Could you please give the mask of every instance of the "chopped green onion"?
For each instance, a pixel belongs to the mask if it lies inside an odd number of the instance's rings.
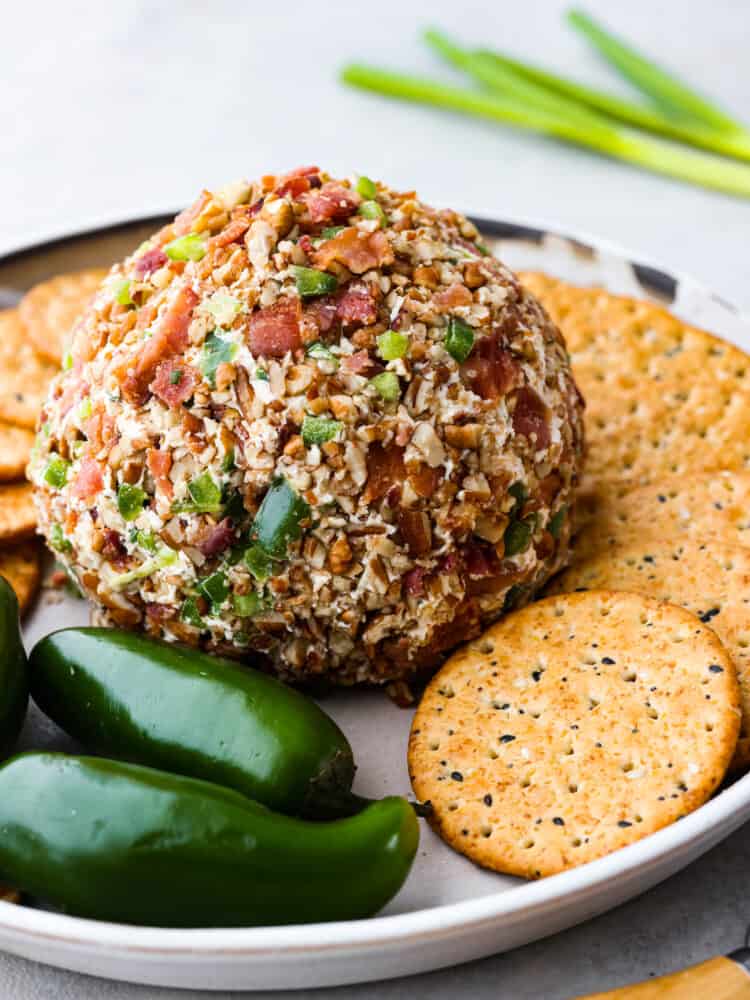
[[[308,298],[330,294],[336,290],[338,282],[335,276],[313,268],[293,265],[289,268],[295,278],[298,293],[303,298]]]
[[[222,338],[214,331],[206,338],[199,366],[202,373],[212,388],[215,388],[216,372],[220,364],[232,362],[237,353],[238,347],[236,343]]]
[[[78,414],[79,420],[84,421],[90,417],[92,413],[92,405],[91,398],[88,396],[82,400],[78,408]]]
[[[514,499],[514,504],[509,513],[509,518],[512,520],[518,516],[525,503],[528,498],[528,491],[525,483],[519,480],[515,482],[508,487],[508,492]]]
[[[610,64],[645,94],[671,111],[685,118],[696,120],[715,130],[730,132],[744,132],[743,127],[677,78],[643,56],[625,42],[603,28],[583,11],[573,9],[568,12],[568,22],[590,42]]]
[[[358,209],[358,214],[363,217],[370,220],[376,220],[381,227],[386,225],[387,221],[386,215],[383,209],[377,201],[371,200],[362,203]]]
[[[119,486],[117,494],[117,504],[119,512],[125,521],[135,520],[142,511],[147,498],[146,492],[139,487],[124,483]]]
[[[226,474],[227,474],[235,469],[235,450],[232,448],[225,453],[221,463],[221,471]]]
[[[160,543],[158,536],[152,532],[147,530],[135,530],[131,540],[135,541],[142,548],[151,553],[156,553]]]
[[[512,521],[507,527],[504,533],[503,539],[504,545],[504,557],[510,557],[520,553],[526,550],[530,544],[532,533],[532,526],[525,521]]]
[[[269,557],[282,559],[286,556],[289,542],[298,540],[302,534],[301,524],[310,514],[310,508],[306,501],[296,492],[284,477],[275,479],[265,496],[252,524],[251,535]]]
[[[548,530],[554,539],[559,539],[565,520],[567,512],[567,506],[564,505],[553,515],[548,524]]]
[[[169,381],[171,385],[179,385],[182,380],[183,374],[182,370],[177,368],[172,370],[169,377]]]
[[[400,395],[400,386],[398,378],[394,372],[385,371],[379,374],[370,380],[370,383],[384,400],[389,401],[394,401],[398,399]]]
[[[329,418],[306,415],[303,420],[301,431],[302,439],[305,445],[318,445],[329,441],[336,437],[343,428],[343,423]]]
[[[72,544],[65,536],[62,527],[59,523],[52,523],[50,530],[50,535],[49,540],[51,548],[55,551],[60,552],[67,552],[72,550]]]
[[[62,366],[63,370],[70,370],[73,366],[73,358],[72,353],[69,349],[63,356],[62,361]]]
[[[386,361],[390,361],[398,359],[404,356],[407,352],[409,344],[409,338],[403,334],[393,330],[388,330],[376,338],[378,352],[381,358]]]
[[[175,513],[205,513],[216,514],[222,510],[222,492],[220,487],[212,478],[208,472],[205,472],[187,484],[190,500],[174,503],[171,510]]]
[[[269,373],[262,368],[258,367],[255,372],[255,379],[260,381],[269,382]]]
[[[255,579],[261,582],[265,581],[271,574],[272,566],[272,561],[268,554],[257,544],[252,544],[244,551],[243,558],[244,563]]]
[[[228,597],[230,589],[228,580],[225,574],[220,570],[203,579],[198,581],[198,587],[200,592],[210,603],[214,609],[218,609]]]
[[[375,199],[377,196],[377,188],[374,182],[368,177],[362,174],[358,179],[356,186],[357,193],[366,199]]]
[[[113,281],[111,285],[111,291],[116,302],[121,305],[128,306],[134,304],[130,293],[131,281],[127,278],[120,278]]]
[[[57,454],[54,454],[50,456],[44,475],[45,481],[51,486],[56,489],[62,489],[67,480],[70,467],[70,463]]]
[[[340,362],[334,353],[325,345],[321,342],[317,341],[310,345],[306,350],[307,355],[315,360],[329,362],[335,364],[337,368]]]
[[[246,595],[232,594],[232,600],[233,610],[238,617],[251,617],[259,613],[264,607],[263,599],[254,591]]]
[[[475,339],[473,330],[464,321],[452,316],[449,320],[444,345],[449,354],[459,363],[463,363],[469,356],[473,348]]]
[[[529,102],[442,84],[433,80],[385,71],[351,63],[342,70],[342,79],[351,85],[396,98],[459,111],[557,137],[639,165],[653,171],[706,187],[750,198],[750,168],[706,153],[688,150],[644,135],[631,129],[622,128],[600,116],[602,123],[583,122],[579,116],[544,111]]]
[[[335,226],[333,227],[326,227],[321,230],[321,239],[326,240],[334,239],[339,233],[343,231],[346,227],[342,226]]]
[[[204,628],[204,623],[198,608],[196,600],[192,597],[187,597],[183,603],[180,615],[181,620],[194,627],[200,629]]]
[[[160,569],[173,564],[178,560],[178,553],[170,548],[163,546],[153,558],[145,560],[137,569],[114,576],[110,584],[116,589],[121,589],[133,582],[151,576]]]
[[[225,291],[220,289],[205,300],[204,307],[218,325],[223,326],[229,326],[238,314],[241,308],[240,302]]]
[[[199,261],[204,257],[207,251],[206,242],[203,236],[196,234],[187,234],[173,240],[164,247],[164,251],[168,258],[177,261]]]

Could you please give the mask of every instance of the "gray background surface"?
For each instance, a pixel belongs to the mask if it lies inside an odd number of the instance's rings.
[[[700,191],[544,139],[344,90],[335,80],[336,67],[351,57],[413,71],[434,71],[436,63],[418,42],[419,26],[433,22],[477,42],[489,43],[613,87],[613,77],[560,20],[565,5],[557,0],[410,3],[405,0],[258,3],[245,1],[66,4],[29,1],[3,5],[5,42],[0,63],[0,252],[90,225],[163,210],[190,201],[201,187],[315,161],[334,173],[360,171],[402,187],[417,186],[425,199],[489,216],[535,219],[595,235],[692,274],[750,312],[750,203]],[[624,907],[556,937],[483,962],[405,980],[281,997],[328,996],[349,1000],[411,997],[557,1000],[673,969],[738,946],[750,919],[747,827],[678,876]],[[588,0],[586,6],[720,100],[736,114],[750,117],[750,7],[746,0],[628,0]],[[0,955],[0,997],[16,1000],[125,1000],[189,998],[190,993],[106,983]]]

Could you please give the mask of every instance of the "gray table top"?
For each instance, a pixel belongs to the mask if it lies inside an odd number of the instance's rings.
[[[413,71],[436,71],[435,61],[417,41],[426,8],[408,0],[382,0],[377,4],[330,0],[319,9],[311,29],[311,5],[291,0],[280,7],[229,0],[103,4],[34,0],[4,9],[4,49],[0,70],[0,188],[3,198],[0,251],[101,222],[156,212],[191,200],[200,187],[314,161],[343,173],[359,170],[406,188],[416,183],[425,199],[484,215],[544,220],[564,230],[586,231],[693,274],[750,313],[750,203],[680,185],[541,138],[422,109],[382,102],[344,89],[335,81],[335,67],[351,57]],[[673,969],[739,946],[750,914],[745,901],[750,842],[745,829],[664,885],[606,916],[510,954],[412,979],[322,991],[338,998],[456,997],[556,1000]],[[632,0],[626,5],[589,0],[587,6],[742,116],[750,104],[746,49],[750,22],[746,0],[661,0]],[[568,72],[613,86],[612,76],[561,22],[564,0],[525,0],[524,4],[431,1],[428,20],[472,41],[489,42]],[[183,998],[191,993],[106,983],[0,954],[0,997],[16,1000],[121,1000]]]

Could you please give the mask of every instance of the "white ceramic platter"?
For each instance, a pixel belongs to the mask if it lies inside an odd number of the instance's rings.
[[[518,946],[590,918],[638,894],[687,865],[750,818],[750,774],[726,788],[703,807],[676,824],[606,858],[540,882],[529,883],[483,871],[442,844],[424,824],[416,865],[402,891],[376,919],[300,926],[197,930],[155,929],[89,921],[23,905],[0,903],[0,949],[69,969],[148,984],[226,990],[329,986],[400,976],[459,963]],[[653,298],[688,319],[750,349],[750,327],[734,310],[691,280],[633,260],[627,254],[585,238],[561,237],[543,226],[487,221],[479,224],[499,255],[516,268],[537,268],[584,284],[599,283],[613,291]],[[377,691],[334,694],[323,703],[349,736],[359,763],[356,790],[370,796],[409,792],[405,755],[411,712],[396,707]],[[0,300],[53,273],[108,262],[126,253],[164,220],[149,219],[33,247],[0,260]],[[26,625],[28,643],[56,627],[88,622],[84,602],[49,594],[42,597]],[[23,736],[23,747],[71,748],[65,737],[32,709]]]

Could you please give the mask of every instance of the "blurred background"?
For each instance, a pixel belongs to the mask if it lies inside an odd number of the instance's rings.
[[[0,226],[0,252],[49,236],[105,222],[172,209],[191,201],[200,188],[314,161],[336,175],[360,171],[398,187],[416,187],[425,199],[483,215],[540,220],[571,231],[587,231],[697,276],[723,294],[750,309],[750,266],[746,249],[750,202],[682,184],[553,140],[449,112],[400,103],[345,87],[336,77],[341,66],[352,59],[463,84],[463,76],[445,65],[420,41],[420,29],[432,23],[466,44],[492,46],[630,97],[634,93],[563,20],[563,0],[416,2],[403,0],[260,3],[223,0],[180,2],[57,3],[33,1],[4,6],[6,47],[0,65],[0,181],[5,209]],[[750,73],[746,72],[750,17],[747,0],[628,0],[588,0],[584,8],[739,117],[750,115]]]

